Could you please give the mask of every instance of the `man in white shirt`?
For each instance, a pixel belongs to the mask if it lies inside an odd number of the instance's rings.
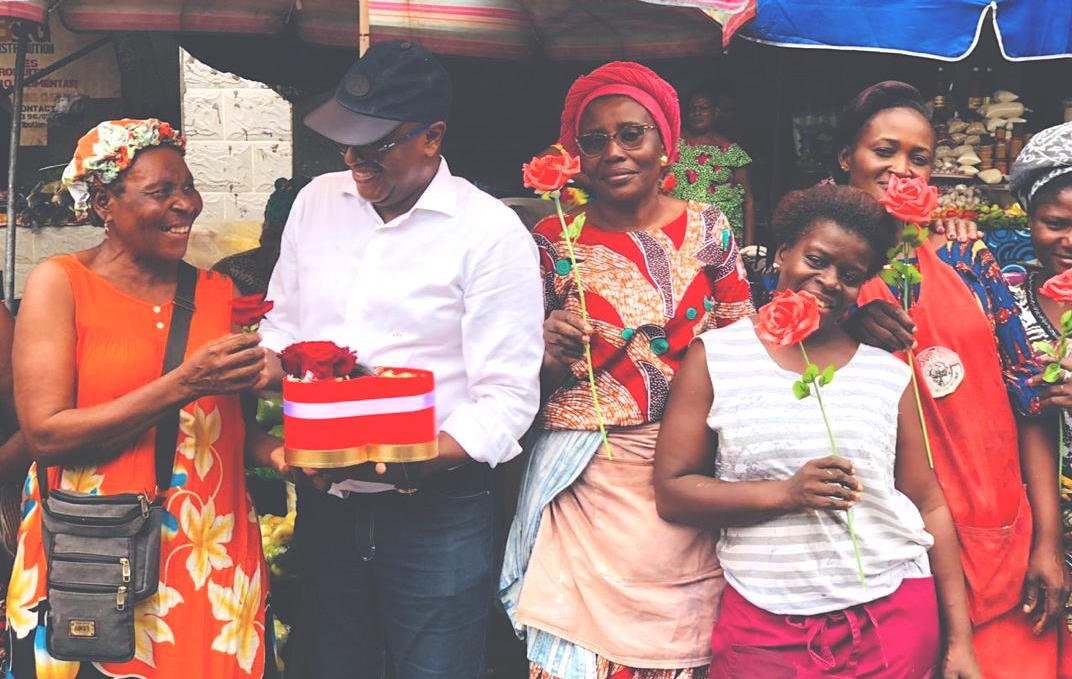
[[[463,179],[452,176],[440,152],[451,95],[449,75],[430,53],[414,42],[393,41],[374,45],[346,74],[332,99],[305,117],[306,126],[338,143],[348,170],[315,178],[297,197],[283,234],[281,252],[267,292],[275,306],[260,327],[264,346],[276,352],[299,340],[328,340],[355,349],[364,364],[428,369],[435,374],[439,457],[428,462],[375,468],[361,464],[328,495],[306,484],[300,488],[296,537],[307,616],[304,621],[310,666],[307,675],[319,679],[380,679],[386,661],[397,679],[475,679],[483,675],[485,631],[493,590],[493,507],[490,468],[520,453],[518,441],[538,411],[543,305],[535,244],[513,212]],[[392,484],[417,485],[416,493],[399,493]]]

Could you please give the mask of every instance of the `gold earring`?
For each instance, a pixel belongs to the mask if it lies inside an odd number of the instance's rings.
[[[664,153],[660,158],[660,163],[665,166],[668,162],[668,156]]]

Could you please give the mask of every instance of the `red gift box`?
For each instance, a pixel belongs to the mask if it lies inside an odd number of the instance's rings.
[[[433,373],[428,371],[405,368],[376,368],[375,374],[348,379],[327,379],[308,381],[283,379],[283,419],[286,461],[293,466],[312,468],[340,468],[368,462],[415,462],[433,458],[437,455]]]

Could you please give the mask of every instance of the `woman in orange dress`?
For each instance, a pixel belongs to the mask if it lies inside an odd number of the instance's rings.
[[[81,212],[104,227],[105,239],[95,248],[49,259],[36,268],[28,280],[17,325],[14,354],[16,399],[24,432],[38,464],[47,464],[49,487],[105,495],[127,492],[155,493],[154,426],[169,410],[181,408],[171,487],[164,489],[165,509],[158,591],[135,606],[135,658],[125,663],[65,662],[50,657],[45,643],[46,562],[42,544],[40,497],[33,468],[27,476],[17,556],[7,599],[12,652],[11,671],[15,678],[151,677],[155,679],[258,677],[265,675],[265,605],[268,582],[257,522],[244,482],[244,455],[282,467],[279,442],[244,424],[238,393],[257,387],[265,362],[257,334],[231,334],[230,301],[234,295],[231,280],[219,274],[199,272],[185,361],[176,369],[160,376],[179,264],[202,202],[183,158],[184,139],[165,123],[152,119],[103,122],[81,139],[63,178]]]

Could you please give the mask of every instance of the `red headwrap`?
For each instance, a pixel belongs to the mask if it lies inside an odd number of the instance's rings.
[[[571,154],[578,155],[579,151],[575,139],[579,130],[580,119],[587,106],[596,98],[611,95],[623,95],[634,99],[650,113],[657,127],[670,163],[676,162],[678,154],[677,149],[681,126],[679,102],[676,90],[667,82],[649,68],[634,62],[611,62],[596,69],[586,76],[579,77],[571,86],[566,96],[561,117],[559,143]]]

